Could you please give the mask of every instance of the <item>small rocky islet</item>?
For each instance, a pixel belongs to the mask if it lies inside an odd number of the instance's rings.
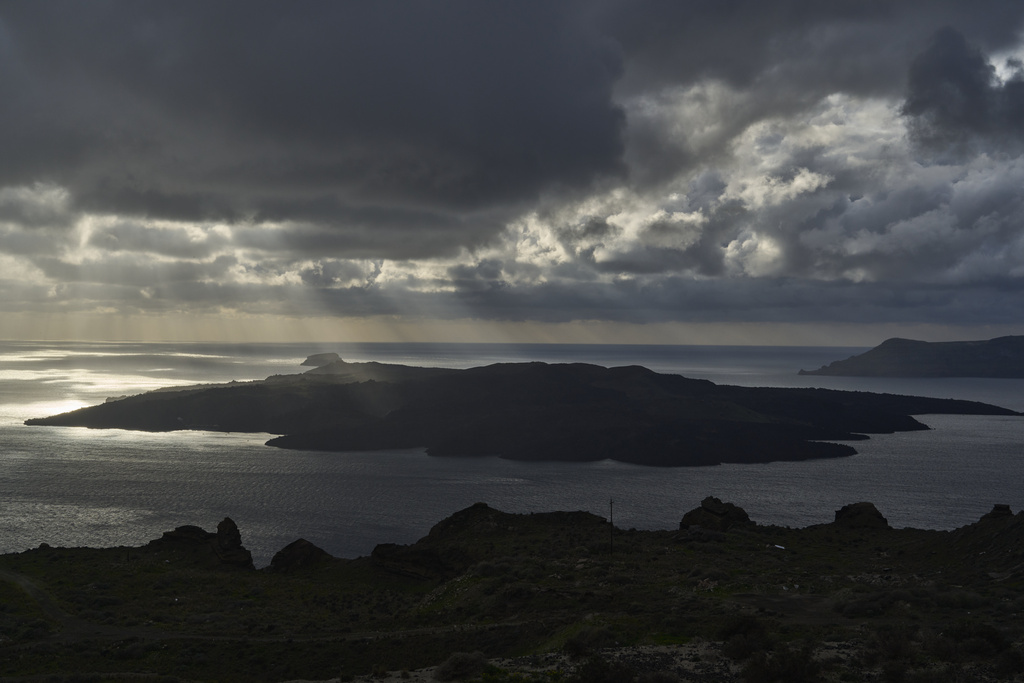
[[[756,524],[739,505],[709,497],[684,515],[677,530],[620,529],[588,512],[510,514],[479,503],[438,522],[425,537],[410,545],[381,544],[367,557],[339,559],[301,538],[279,551],[267,567],[256,569],[238,526],[226,517],[214,531],[183,525],[139,548],[40,548],[0,556],[0,680],[121,681],[451,680],[528,682],[817,681],[1024,681],[1024,515],[999,504],[973,524],[949,531],[891,528],[881,511],[866,501],[843,506],[829,522],[798,529]]]

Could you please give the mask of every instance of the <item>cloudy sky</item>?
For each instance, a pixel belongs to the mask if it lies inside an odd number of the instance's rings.
[[[57,1],[0,0],[0,338],[299,339],[409,339],[873,344],[895,334],[935,339],[980,338],[1024,331],[1024,4],[1018,0],[623,0],[484,2]]]

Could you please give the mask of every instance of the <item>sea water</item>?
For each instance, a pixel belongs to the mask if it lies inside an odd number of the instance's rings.
[[[866,350],[858,348],[564,345],[413,344],[258,345],[0,342],[0,552],[22,551],[44,542],[54,546],[140,545],[179,525],[196,524],[211,530],[227,515],[237,522],[258,566],[266,566],[275,552],[300,536],[342,558],[367,555],[378,542],[409,543],[421,537],[439,520],[480,500],[507,512],[585,510],[607,517],[612,499],[617,527],[670,530],[708,494],[740,504],[757,523],[799,526],[828,522],[842,504],[872,500],[894,526],[946,529],[973,522],[997,503],[1008,503],[1017,512],[1024,504],[1022,451],[1024,418],[975,416],[920,416],[932,431],[882,435],[853,443],[859,454],[840,459],[691,468],[652,468],[609,461],[586,463],[524,463],[493,458],[435,458],[419,450],[348,453],[285,451],[265,446],[267,434],[230,434],[192,431],[158,434],[113,430],[24,426],[22,421],[164,386],[255,379],[304,371],[300,363],[309,354],[334,350],[347,360],[457,367],[516,361],[586,362],[609,366],[639,364],[655,370],[749,386],[811,386],[980,400],[1024,411],[1024,380],[829,378],[796,374]]]

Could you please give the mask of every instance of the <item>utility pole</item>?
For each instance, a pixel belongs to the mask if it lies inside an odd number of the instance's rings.
[[[614,531],[613,510],[614,500],[610,498],[609,504],[610,512],[609,516],[610,528],[610,555],[612,555],[614,551]]]

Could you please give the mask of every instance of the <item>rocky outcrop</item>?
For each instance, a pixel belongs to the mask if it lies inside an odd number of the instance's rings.
[[[840,528],[861,530],[884,529],[889,529],[890,527],[886,519],[871,502],[860,502],[847,505],[836,511],[833,525]]]
[[[208,568],[221,567],[231,569],[253,570],[254,566],[251,553],[242,544],[240,531],[234,521],[227,517],[218,524],[217,533],[207,532],[200,527],[192,525],[181,526],[163,534],[161,538],[150,542],[146,548],[155,552],[161,552],[174,555],[179,559]]]
[[[322,367],[341,360],[340,356],[336,353],[330,352],[332,353],[323,353],[310,355],[300,364],[303,366]]]
[[[226,517],[218,524],[215,542],[215,552],[223,564],[243,568],[254,568],[251,554],[242,544],[240,531],[234,521]]]
[[[1010,506],[1007,504],[995,504],[990,512],[982,516],[980,521],[994,520],[997,519],[1009,518],[1013,516]]]
[[[680,523],[679,530],[685,530],[697,527],[716,532],[724,532],[734,527],[752,524],[748,514],[740,507],[728,502],[723,503],[719,498],[709,496],[702,501],[700,506],[686,513]]]
[[[300,538],[276,553],[273,557],[269,566],[269,571],[287,573],[302,570],[333,560],[333,556],[307,540]]]
[[[603,552],[609,539],[609,524],[605,518],[583,511],[568,511],[522,514],[506,513],[479,502],[467,508],[456,512],[433,526],[427,535],[412,545],[378,544],[372,552],[371,558],[374,568],[385,572],[418,579],[452,578],[465,572],[477,563],[494,561],[493,548],[495,543],[524,543],[542,538],[545,543],[556,537],[563,548],[589,546],[598,538]]]

